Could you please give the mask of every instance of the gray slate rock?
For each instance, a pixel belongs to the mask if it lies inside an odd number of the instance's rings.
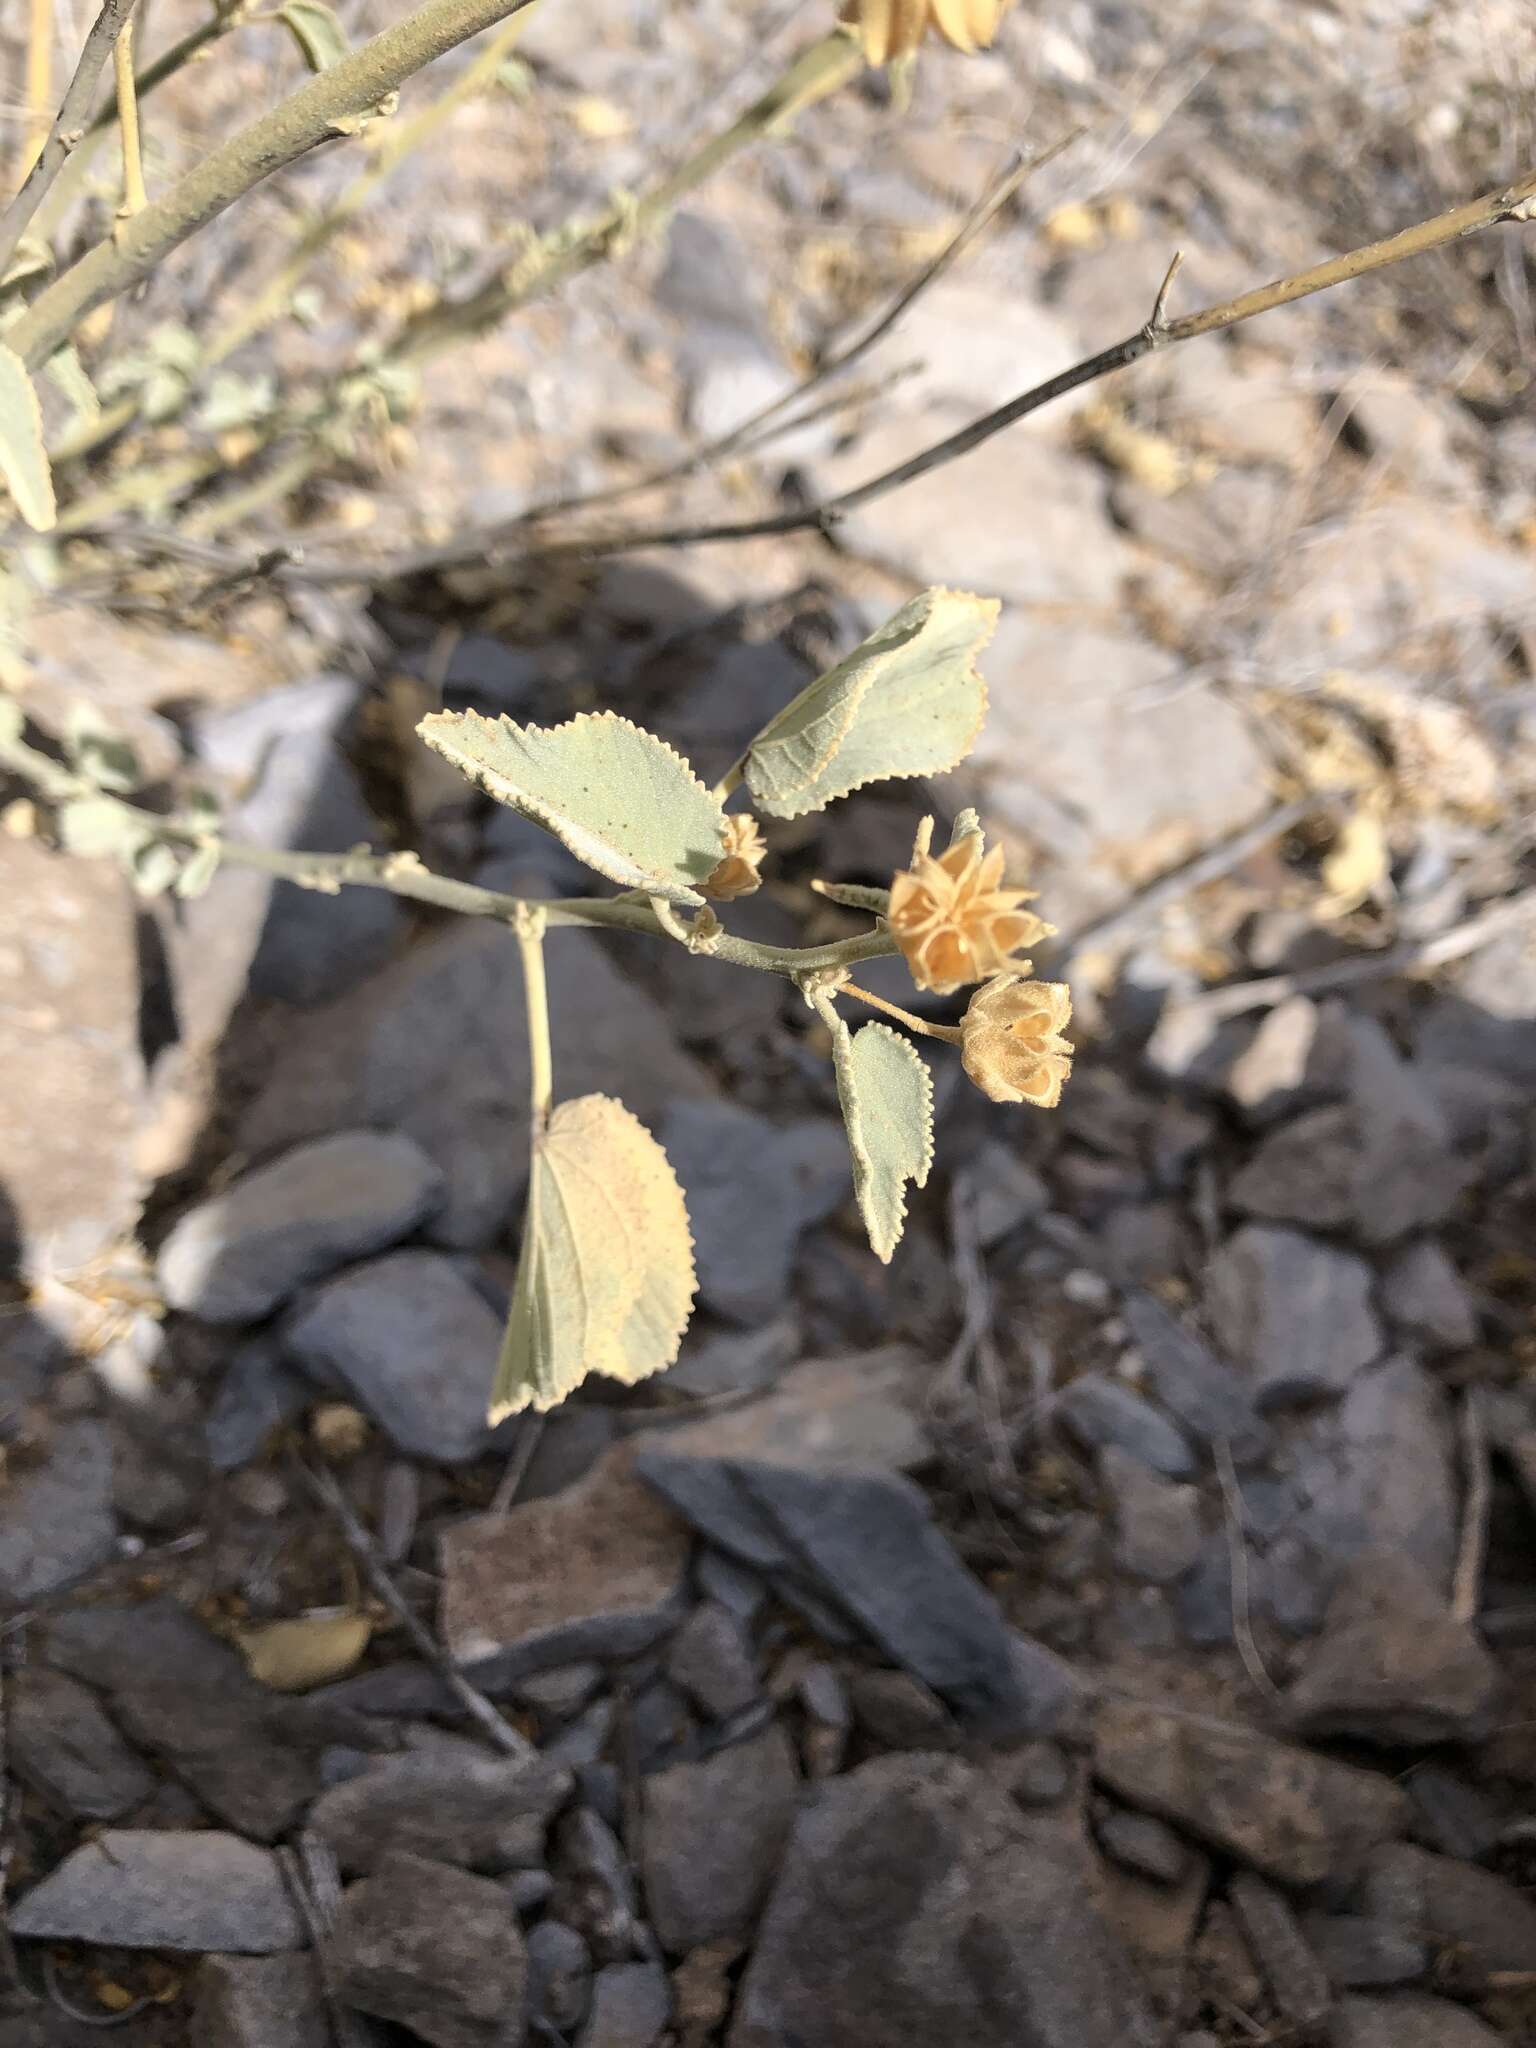
[[[592,1959],[587,1943],[576,1930],[553,1918],[545,1918],[530,1930],[526,1938],[529,2012],[565,2033],[580,2023],[586,2013],[591,1999]]]
[[[528,1968],[523,1940],[509,1902],[499,1886],[465,1871],[395,1850],[383,1858],[374,1874],[344,1891],[328,1956],[342,2001],[372,2015],[406,2027],[431,2048],[518,2048],[524,2037]]]
[[[1286,1722],[1298,1733],[1313,1738],[1347,1735],[1386,1745],[1418,1745],[1473,1738],[1489,1725],[1503,1688],[1502,1673],[1471,1625],[1456,1620],[1421,1566],[1398,1550],[1370,1550],[1349,1564],[1331,1600],[1322,1632],[1284,1696]]]
[[[1500,2048],[1501,2037],[1464,2008],[1439,1998],[1408,1991],[1384,1997],[1343,1999],[1334,2023],[1333,2048]]]
[[[1380,1285],[1381,1306],[1389,1320],[1405,1336],[1439,1352],[1467,1348],[1478,1339],[1478,1317],[1473,1297],[1441,1244],[1435,1239],[1423,1238],[1402,1248],[1383,1272]]]
[[[194,1989],[193,2038],[201,2048],[331,2048],[332,2035],[318,1970],[311,1958],[209,1956],[198,1969]]]
[[[1251,1376],[1260,1410],[1343,1393],[1357,1372],[1381,1356],[1386,1343],[1371,1307],[1372,1272],[1364,1261],[1292,1230],[1250,1224],[1235,1233],[1210,1262],[1205,1277],[1206,1299],[1217,1341]]]
[[[1341,1990],[1384,1988],[1413,1983],[1426,1975],[1429,1959],[1426,1943],[1392,1924],[1358,1915],[1317,1912],[1305,1916],[1303,1924],[1308,1943],[1333,1984]]]
[[[337,1129],[364,1127],[401,1131],[416,1142],[445,1176],[446,1200],[431,1222],[432,1239],[449,1247],[478,1248],[491,1242],[510,1217],[526,1177],[528,1057],[517,950],[509,933],[477,920],[466,920],[408,952],[365,986],[304,1020],[290,1035],[264,1089],[241,1123],[241,1148],[260,1156]],[[674,1099],[714,1095],[714,1084],[702,1068],[679,1049],[665,1015],[647,993],[613,966],[601,946],[577,931],[547,949],[552,1030],[562,1049],[562,1090],[573,1096],[596,1091],[619,1096],[643,1121],[654,1122]]]
[[[329,1845],[344,1873],[372,1872],[392,1850],[478,1871],[496,1872],[543,1863],[545,1832],[553,1813],[571,1793],[570,1773],[540,1757],[501,1759],[459,1749],[384,1757],[366,1771],[323,1792],[310,1811],[309,1824]]]
[[[1430,1945],[1436,1982],[1459,1995],[1478,1996],[1488,1991],[1495,1977],[1507,1972],[1526,1974],[1536,1969],[1536,1905],[1510,1882],[1478,1866],[1397,1841],[1378,1848],[1366,1862],[1356,1902],[1362,1912]]]
[[[681,1356],[668,1372],[667,1387],[700,1396],[715,1397],[767,1388],[798,1357],[801,1346],[799,1317],[790,1312],[754,1329],[694,1330],[685,1339]]]
[[[59,1812],[92,1821],[116,1820],[149,1797],[158,1779],[127,1745],[91,1690],[63,1673],[35,1663],[24,1666],[9,1680],[9,1739],[11,1767]]]
[[[206,1953],[265,1954],[304,1947],[308,1939],[273,1853],[229,1833],[115,1830],[77,1848],[63,1863],[16,1901],[9,1915],[10,1932],[21,1937],[92,1942],[108,1946]]]
[[[928,1755],[881,1758],[830,1782],[797,1823],[738,2000],[728,2048],[912,2048],[913,2043],[960,2040],[974,2048],[1136,2048],[1149,2048],[1161,2038],[1128,1956],[1097,1904],[1089,1850],[1072,1824],[1053,1815],[1025,1815],[999,1797],[993,1780],[957,1760]]]
[[[1317,1003],[1299,994],[1276,1005],[1259,1022],[1249,1043],[1233,1062],[1224,1080],[1223,1092],[1252,1126],[1266,1126],[1303,1109],[1342,1097],[1348,1084],[1349,1042],[1342,1005]]]
[[[790,1741],[781,1729],[772,1725],[752,1739],[718,1751],[702,1761],[678,1763],[643,1780],[643,1877],[650,1916],[665,1950],[683,1955],[709,1942],[750,1931],[776,1871],[793,1821],[800,1788]]]
[[[286,1426],[314,1400],[314,1388],[285,1364],[278,1339],[270,1333],[261,1333],[239,1346],[226,1369],[204,1423],[204,1438],[210,1464],[218,1472],[233,1471],[255,1459],[274,1430]]]
[[[425,1250],[402,1250],[351,1269],[311,1289],[296,1305],[282,1328],[285,1355],[312,1379],[338,1393],[374,1419],[402,1452],[447,1464],[463,1463],[483,1452],[489,1435],[485,1412],[501,1337],[501,1322],[472,1282],[450,1258]]]
[[[712,1719],[723,1722],[753,1703],[760,1691],[756,1659],[744,1627],[728,1609],[714,1602],[705,1602],[696,1607],[673,1639],[666,1664],[669,1677]]]
[[[634,1873],[629,1860],[612,1827],[590,1807],[580,1806],[566,1813],[556,1824],[551,1864],[558,1881],[550,1903],[553,1914],[582,1933],[599,1963],[627,1962],[640,1954],[654,1954],[654,1939],[641,1925]]]
[[[672,2001],[666,1973],[658,1962],[612,1964],[599,1971],[594,1981],[591,2006],[587,2020],[576,2038],[576,2048],[655,2048],[671,2017]]]
[[[701,1303],[720,1315],[748,1325],[772,1317],[786,1299],[794,1254],[801,1234],[840,1205],[851,1191],[851,1176],[845,1135],[832,1119],[809,1119],[783,1126],[729,1103],[694,1101],[674,1105],[664,1121],[659,1137],[685,1192],[693,1231]]]
[[[1306,1888],[1359,1864],[1368,1851],[1406,1826],[1407,1799],[1391,1780],[1294,1748],[1239,1725],[1119,1698],[1101,1702],[1094,1721],[1094,1770],[1099,1779],[1129,1804],[1167,1820],[1217,1850],[1287,1885]]]
[[[1058,1397],[1056,1412],[1082,1445],[1090,1451],[1111,1445],[1155,1471],[1173,1479],[1192,1479],[1198,1465],[1191,1444],[1176,1424],[1127,1386],[1101,1373],[1083,1373],[1071,1381]]]
[[[1199,1490],[1190,1484],[1163,1481],[1136,1458],[1110,1444],[1098,1454],[1098,1472],[1113,1505],[1116,1563],[1131,1576],[1156,1584],[1171,1584],[1192,1568],[1199,1557],[1202,1539]]]
[[[112,1438],[105,1423],[86,1417],[53,1430],[39,1463],[17,1471],[8,1481],[0,1527],[0,1610],[27,1605],[89,1572],[115,1554],[119,1526],[114,1507]]]
[[[1240,1465],[1264,1456],[1270,1439],[1267,1425],[1257,1412],[1252,1392],[1241,1376],[1206,1344],[1193,1329],[1173,1316],[1151,1292],[1134,1286],[1123,1293],[1123,1315],[1152,1389],[1161,1403],[1195,1441],[1208,1446],[1224,1441]]]
[[[768,1462],[671,1456],[657,1449],[639,1455],[636,1471],[713,1542],[789,1588],[802,1585],[843,1613],[892,1659],[942,1696],[976,1733],[1016,1737],[1049,1732],[1081,1694],[1078,1680],[1049,1651],[1014,1637],[995,1604],[932,1523],[925,1497],[906,1480],[881,1473],[812,1469]]]
[[[1189,1869],[1193,1856],[1190,1847],[1171,1827],[1149,1815],[1118,1808],[1097,1820],[1095,1835],[1103,1854],[1124,1868],[1161,1886],[1177,1885]]]
[[[1253,1956],[1259,1965],[1280,2018],[1303,2040],[1313,2039],[1326,2018],[1333,2001],[1329,1977],[1311,1947],[1287,1899],[1267,1881],[1250,1871],[1239,1871],[1229,1881],[1228,1897]]]
[[[856,1719],[882,1749],[943,1751],[957,1746],[958,1733],[941,1699],[908,1672],[895,1670],[860,1670],[854,1671],[851,1681],[851,1704]]]
[[[441,1175],[417,1145],[398,1133],[355,1130],[301,1146],[243,1176],[223,1192],[181,1217],[162,1247],[156,1270],[169,1305],[215,1323],[260,1321],[304,1286],[350,1261],[384,1249],[407,1236],[441,1200]]]

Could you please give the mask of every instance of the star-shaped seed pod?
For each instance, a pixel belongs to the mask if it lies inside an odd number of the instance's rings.
[[[857,30],[868,63],[878,67],[913,53],[931,27],[956,49],[969,55],[992,44],[998,25],[1011,0],[848,0],[842,19]]]
[[[1068,985],[1007,976],[990,981],[973,996],[961,1024],[961,1060],[968,1076],[991,1100],[1050,1108],[1057,1106],[1072,1067],[1073,1046],[1061,1035],[1071,1018],[1071,999]]]
[[[1004,859],[1001,847],[984,854],[980,832],[965,834],[941,856],[915,851],[912,868],[895,874],[890,888],[888,923],[917,986],[941,995],[1017,966],[1029,967],[1014,958],[1019,949],[1050,935],[1054,928],[1019,906],[1033,898],[1031,892],[1001,887]]]
[[[729,901],[756,892],[761,886],[760,865],[766,853],[766,844],[755,819],[749,813],[735,813],[726,819],[726,851],[719,863],[699,886],[704,896],[719,901]]]

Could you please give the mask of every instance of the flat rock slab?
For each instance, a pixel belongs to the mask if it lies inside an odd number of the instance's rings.
[[[193,2037],[199,2048],[332,2048],[332,2035],[318,1969],[312,1958],[288,1956],[209,1956],[198,1970],[194,1986]]]
[[[65,1674],[38,1664],[28,1664],[9,1679],[10,1759],[16,1774],[40,1793],[56,1811],[93,1821],[115,1820],[148,1798],[158,1781],[140,1756],[129,1748],[91,1690]]]
[[[759,1323],[779,1312],[788,1296],[792,1264],[801,1233],[839,1206],[852,1191],[847,1142],[841,1126],[829,1118],[803,1119],[781,1126],[749,1110],[724,1102],[695,1101],[678,1104],[668,1114],[658,1135],[687,1196],[701,1303],[716,1313],[740,1323]]]
[[[1151,1470],[1173,1480],[1193,1479],[1199,1466],[1188,1438],[1169,1418],[1131,1389],[1103,1374],[1086,1373],[1069,1382],[1057,1399],[1056,1412],[1081,1444],[1090,1451],[1109,1446],[1133,1457]]]
[[[338,1392],[375,1420],[402,1452],[450,1465],[465,1462],[483,1452],[489,1439],[486,1411],[502,1332],[501,1321],[459,1265],[445,1255],[422,1249],[393,1252],[323,1281],[300,1298],[282,1327],[283,1354],[311,1379]]]
[[[643,1778],[643,1876],[650,1917],[664,1949],[683,1955],[710,1942],[750,1931],[776,1871],[798,1804],[799,1779],[790,1742],[782,1729],[772,1725],[750,1740],[718,1751],[702,1761],[681,1763]]]
[[[349,1261],[382,1250],[406,1236],[440,1202],[442,1185],[438,1170],[414,1142],[393,1132],[346,1132],[299,1147],[242,1177],[220,1194],[181,1217],[161,1248],[157,1271],[167,1303],[211,1322],[253,1322],[263,1319],[305,1285]]]
[[[789,1596],[805,1593],[849,1619],[890,1657],[946,1699],[974,1732],[1002,1737],[1048,1732],[1080,1694],[1074,1675],[1047,1651],[1014,1636],[995,1604],[933,1524],[923,1495],[906,1480],[882,1473],[741,1460],[678,1456],[659,1448],[640,1453],[636,1470],[717,1546],[778,1582]]]
[[[1536,1906],[1516,1885],[1470,1862],[1439,1855],[1410,1843],[1394,1842],[1379,1847],[1369,1858],[1359,1887],[1358,1904],[1367,1915],[1431,1945],[1435,1981],[1448,1990],[1475,1997],[1488,1993],[1502,1976],[1536,1973]]]
[[[113,1502],[113,1449],[108,1428],[98,1420],[83,1418],[58,1427],[48,1439],[39,1463],[19,1469],[8,1479],[0,1525],[0,1611],[34,1601],[97,1567],[113,1555],[119,1528]]]
[[[268,1084],[243,1121],[238,1142],[250,1153],[263,1154],[340,1129],[364,1127],[401,1131],[420,1146],[443,1173],[447,1195],[430,1228],[435,1242],[472,1249],[490,1243],[507,1222],[526,1178],[528,1053],[516,944],[509,931],[466,920],[417,947],[354,992],[308,1017],[289,1037]],[[644,990],[614,967],[599,945],[578,931],[561,931],[546,948],[552,1030],[561,1050],[561,1092],[574,1096],[595,1090],[619,1096],[643,1121],[656,1121],[676,1098],[714,1096],[716,1088],[704,1069],[678,1046],[663,1011]]]
[[[1375,1549],[1350,1564],[1332,1597],[1321,1633],[1283,1699],[1287,1722],[1298,1733],[1317,1738],[1350,1735],[1386,1745],[1421,1745],[1474,1737],[1489,1726],[1503,1686],[1502,1673],[1471,1625],[1457,1620],[1422,1568],[1400,1551]]]
[[[17,1900],[10,1912],[10,1931],[20,1937],[92,1942],[108,1946],[206,1953],[263,1954],[305,1947],[308,1938],[273,1853],[229,1833],[115,1830],[77,1848],[61,1865]]]
[[[777,1462],[791,1465],[905,1471],[931,1458],[933,1447],[922,1420],[922,1404],[932,1370],[914,1351],[895,1345],[846,1359],[807,1360],[789,1369],[760,1398],[694,1421],[660,1422],[636,1434],[637,1444],[670,1454]]]
[[[1293,1747],[1240,1726],[1124,1699],[1101,1702],[1094,1719],[1094,1773],[1129,1804],[1157,1815],[1282,1884],[1305,1888],[1357,1867],[1370,1849],[1407,1827],[1407,1798],[1391,1780]]]
[[[542,1758],[506,1759],[478,1755],[467,1748],[387,1757],[321,1794],[310,1811],[309,1824],[327,1843],[344,1873],[370,1872],[391,1851],[400,1850],[441,1863],[494,1872],[540,1864],[548,1821],[570,1792],[570,1773]]]
[[[0,1265],[18,1264],[28,1277],[78,1267],[137,1222],[140,1188],[133,1145],[144,1107],[144,1073],[138,1038],[139,975],[133,899],[123,878],[106,863],[72,859],[48,851],[40,841],[0,840],[0,1068],[6,1075],[6,1111],[0,1126]]]
[[[375,1874],[345,1891],[332,1938],[330,1961],[339,1995],[346,2004],[405,2027],[431,2048],[518,2048],[523,2040],[528,1971],[525,1947],[509,1898],[498,1885],[455,1868],[396,1851],[383,1858]]]
[[[548,1498],[516,1507],[506,1515],[484,1515],[448,1528],[441,1540],[440,1628],[454,1661],[471,1663],[503,1651],[515,1652],[527,1671],[592,1656],[639,1655],[681,1618],[680,1601],[690,1548],[686,1523],[633,1474],[631,1452],[619,1446],[576,1484]]]
[[[1439,1998],[1414,1992],[1401,1992],[1386,1996],[1345,1998],[1341,2003],[1334,2023],[1333,2048],[1497,2048],[1505,2039],[1464,2008]]]
[[[738,2000],[728,2048],[913,2048],[916,2043],[961,2041],[974,2048],[1149,2048],[1161,2038],[1126,1950],[1098,1907],[1091,1854],[1074,1822],[1018,1812],[986,1775],[955,1759],[922,1755],[881,1758],[831,1782],[797,1822]]]

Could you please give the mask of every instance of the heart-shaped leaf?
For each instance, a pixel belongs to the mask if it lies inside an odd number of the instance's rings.
[[[777,818],[795,818],[815,811],[871,781],[943,773],[965,757],[981,729],[988,698],[975,660],[994,630],[999,607],[996,601],[932,588],[908,603],[884,626],[779,713],[751,744],[745,764],[745,780],[760,809]]]
[[[692,1244],[683,1192],[661,1146],[618,1101],[595,1094],[560,1104],[534,1146],[519,1267],[490,1407],[491,1422],[530,1407],[542,1412],[557,1406],[593,1371],[630,1384],[649,1377],[675,1361],[696,1291]]]
[[[856,1197],[872,1248],[884,1264],[889,1262],[903,1231],[906,1213],[906,1184],[925,1187],[933,1158],[933,1082],[925,1064],[911,1042],[884,1024],[868,1023],[855,1034],[830,1009],[825,1014],[832,1025],[837,1086],[852,1157]]]
[[[658,738],[613,713],[585,714],[554,728],[527,727],[468,711],[430,714],[416,728],[422,738],[490,796],[540,823],[592,870],[622,885],[692,907],[704,902],[698,888],[724,857],[725,812],[683,759]]]
[[[0,478],[8,489],[20,518],[36,531],[50,531],[57,521],[51,469],[44,442],[42,416],[35,389],[24,363],[14,351],[0,343]]]

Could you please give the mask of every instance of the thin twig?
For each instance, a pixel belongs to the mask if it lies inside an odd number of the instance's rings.
[[[42,1972],[44,1990],[48,2001],[59,2012],[74,2024],[99,2029],[110,2029],[126,2024],[139,2017],[156,2003],[155,1993],[144,1994],[119,2010],[91,2013],[78,2008],[66,1997],[58,1980],[58,1960],[54,1949],[48,1948],[43,1951]]]
[[[959,1028],[932,1023],[925,1020],[850,981],[841,984],[835,993],[850,996],[898,1020],[908,1029],[920,1035],[952,1043],[959,1043],[962,1035]]]
[[[1312,968],[1211,989],[1177,1004],[1173,1012],[1179,1016],[1194,1014],[1217,1021],[1275,1006],[1296,994],[1315,995],[1380,980],[1427,972],[1466,957],[1536,914],[1536,887],[1492,905],[1431,938],[1402,943],[1373,954],[1353,957]]]
[[[1222,878],[1252,855],[1336,799],[1311,795],[1273,808],[1251,826],[1219,842],[1195,858],[1162,875],[1120,907],[1086,923],[1063,937],[1058,951],[1058,966],[1090,947],[1101,946],[1117,939],[1207,883]]]
[[[1480,1607],[1482,1579],[1487,1547],[1491,1491],[1489,1450],[1482,1405],[1476,1389],[1467,1389],[1461,1405],[1460,1436],[1465,1486],[1465,1500],[1453,1588],[1452,1613],[1457,1622],[1472,1624]]]
[[[494,1515],[505,1515],[514,1505],[544,1431],[545,1419],[541,1414],[529,1413],[523,1416],[519,1425],[515,1442],[488,1510]]]
[[[300,1833],[297,1850],[284,1844],[278,1851],[280,1869],[308,1934],[335,2048],[366,2048],[371,2037],[361,2016],[340,1997],[332,1957],[331,1943],[341,1898],[341,1887],[336,1860],[328,1844],[311,1829]]]
[[[131,13],[136,0],[107,0],[86,38],[79,62],[42,148],[21,187],[0,217],[0,276],[4,275],[33,217],[67,159],[86,132],[98,79],[123,27]]]
[[[1513,183],[1418,225],[1177,320],[1158,319],[1171,278],[1166,278],[1150,317],[1133,334],[1046,380],[888,470],[847,491],[810,505],[747,521],[657,527],[593,535],[523,551],[523,558],[540,561],[567,556],[598,557],[658,547],[680,547],[776,536],[814,529],[830,535],[848,515],[961,457],[1030,414],[1165,347],[1239,325],[1264,313],[1498,225],[1536,220],[1536,170]],[[420,573],[499,558],[479,529],[472,534],[371,569],[332,561],[312,561],[301,574],[306,581],[342,581]]]
[[[491,1702],[470,1683],[395,1586],[369,1534],[331,1473],[295,1458],[294,1466],[302,1482],[335,1519],[347,1544],[374,1591],[404,1629],[421,1656],[493,1745],[505,1754],[522,1758],[536,1754],[531,1744],[507,1722]]]
[[[1213,1458],[1224,1505],[1231,1573],[1231,1605],[1234,1636],[1245,1671],[1259,1693],[1274,1701],[1280,1694],[1264,1663],[1252,1630],[1250,1576],[1241,1492],[1229,1442],[1221,1437],[1213,1442]]]

